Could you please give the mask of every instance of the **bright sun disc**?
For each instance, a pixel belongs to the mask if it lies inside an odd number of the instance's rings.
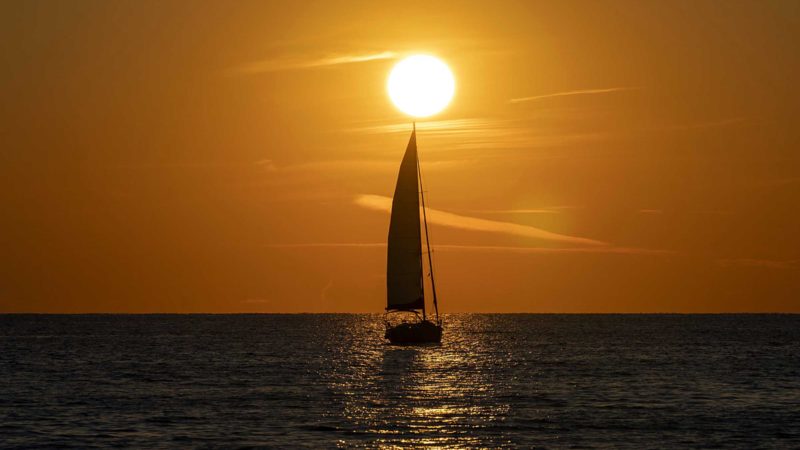
[[[446,64],[437,58],[427,55],[413,55],[402,60],[395,65],[389,76],[387,88],[390,99],[401,111],[415,117],[426,117],[437,113],[444,109],[452,99],[455,89],[455,81],[452,73]]]

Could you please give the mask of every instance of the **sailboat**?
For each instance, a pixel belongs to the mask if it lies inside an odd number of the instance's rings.
[[[425,201],[416,142],[416,128],[414,123],[411,136],[400,167],[393,199],[387,246],[387,305],[384,319],[386,326],[385,338],[393,344],[438,343],[442,336],[442,322],[439,315],[425,205]],[[424,228],[434,317],[430,317],[426,312],[423,266],[422,237],[421,228]],[[397,316],[402,317],[398,323]]]

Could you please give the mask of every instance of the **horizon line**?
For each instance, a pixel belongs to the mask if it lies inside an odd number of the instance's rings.
[[[116,315],[143,316],[168,315],[289,315],[381,315],[385,312],[372,312],[356,311],[354,312],[0,312],[0,316],[23,315],[59,315],[63,316]],[[800,315],[800,311],[745,311],[723,312],[524,312],[476,312],[456,311],[443,313],[439,315],[462,315],[466,314],[485,315]]]

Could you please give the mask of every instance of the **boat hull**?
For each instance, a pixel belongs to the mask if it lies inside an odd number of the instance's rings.
[[[441,342],[442,333],[442,329],[441,325],[426,320],[414,323],[403,323],[392,326],[387,326],[385,337],[393,344],[412,344],[435,343]]]

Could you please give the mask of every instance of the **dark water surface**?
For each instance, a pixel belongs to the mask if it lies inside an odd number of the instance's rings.
[[[780,315],[653,316],[645,315],[452,315],[445,318],[445,337],[441,346],[397,347],[384,344],[380,315],[112,315],[62,316],[0,315],[0,447],[138,447],[364,447],[429,445],[452,447],[730,447],[749,448],[800,447],[800,316]]]

